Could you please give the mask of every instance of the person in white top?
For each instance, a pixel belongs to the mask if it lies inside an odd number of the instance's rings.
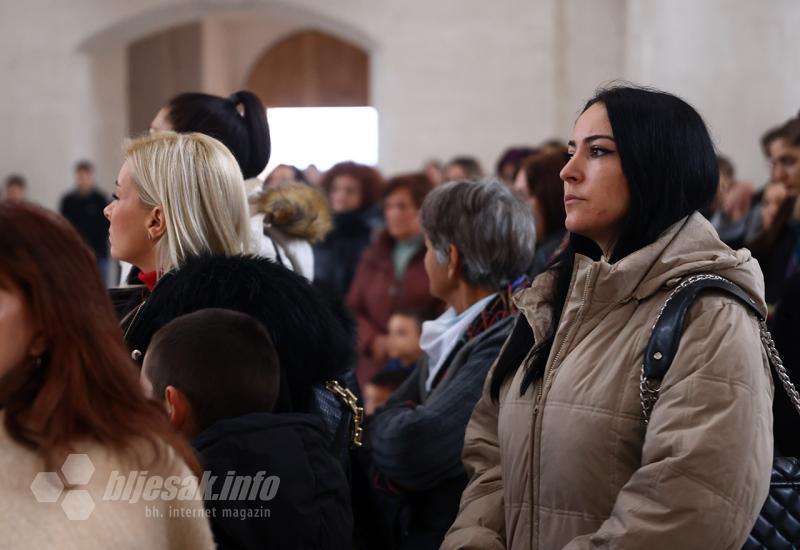
[[[196,480],[199,468],[188,444],[171,429],[164,410],[146,399],[138,383],[138,371],[129,358],[118,324],[92,253],[65,219],[36,206],[0,204],[0,367],[0,529],[4,548],[27,549],[209,549],[215,547]]]

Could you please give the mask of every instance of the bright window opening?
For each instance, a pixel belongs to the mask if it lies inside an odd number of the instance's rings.
[[[339,162],[350,160],[367,165],[376,165],[378,161],[378,117],[376,109],[369,107],[304,107],[300,108],[268,108],[268,117],[272,146],[270,161],[263,175],[269,174],[275,166],[281,164],[294,165],[302,170],[312,163],[322,172]]]

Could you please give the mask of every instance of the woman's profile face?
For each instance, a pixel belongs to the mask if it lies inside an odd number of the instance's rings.
[[[32,349],[35,332],[34,324],[29,307],[21,291],[9,282],[0,279],[0,377],[21,366],[27,361],[35,359],[35,355],[42,353]]]
[[[362,200],[360,183],[354,176],[343,174],[335,177],[331,185],[330,196],[330,201],[331,209],[336,213],[344,213],[354,211],[361,207]]]
[[[535,195],[531,195],[528,185],[526,169],[522,168],[518,171],[512,188],[517,197],[527,203],[533,212],[535,225],[537,242],[544,240],[547,236],[544,221],[544,212],[541,204]]]
[[[411,193],[408,189],[400,187],[385,198],[384,207],[384,215],[386,224],[386,228],[391,237],[397,240],[406,240],[414,238],[421,233],[421,228],[419,218],[419,211],[414,202]]]
[[[113,258],[131,263],[146,272],[154,270],[154,248],[156,240],[148,238],[148,226],[151,219],[152,209],[142,203],[137,189],[130,174],[127,160],[121,168],[115,186],[115,191],[112,202],[105,208],[104,213],[110,224],[109,231],[110,253]]]
[[[521,199],[527,199],[530,195],[527,179],[527,173],[524,167],[517,172],[516,177],[512,186],[512,189],[517,196]]]
[[[771,165],[771,181],[784,184],[787,194],[794,197],[800,195],[800,147],[794,146],[785,139],[776,139],[771,142],[769,146],[769,158]]]
[[[617,239],[621,224],[629,208],[630,196],[627,181],[623,173],[621,163],[613,133],[605,106],[601,103],[595,103],[580,116],[575,125],[568,146],[570,159],[559,174],[564,182],[564,201],[566,213],[565,227],[571,232],[582,235],[596,242],[607,256]]]
[[[168,131],[174,130],[172,123],[169,118],[169,110],[166,106],[160,109],[151,123],[149,129],[150,133]]]

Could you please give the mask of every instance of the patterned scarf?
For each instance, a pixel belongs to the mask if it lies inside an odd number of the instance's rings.
[[[447,366],[455,355],[468,342],[493,326],[500,321],[514,315],[517,311],[512,299],[513,293],[527,282],[527,278],[522,276],[497,294],[484,308],[463,334],[448,356],[444,367],[437,372],[431,387],[431,391],[436,388],[447,373]]]

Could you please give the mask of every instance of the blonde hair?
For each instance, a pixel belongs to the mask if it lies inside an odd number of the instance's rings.
[[[252,246],[249,225],[249,213],[244,182],[238,163],[226,147],[215,139],[200,133],[179,134],[172,132],[159,132],[126,142],[124,154],[130,168],[132,179],[138,191],[141,202],[148,207],[160,206],[164,212],[166,232],[155,245],[156,269],[161,273],[177,268],[190,256],[206,253],[218,253],[233,255],[252,252]]]

